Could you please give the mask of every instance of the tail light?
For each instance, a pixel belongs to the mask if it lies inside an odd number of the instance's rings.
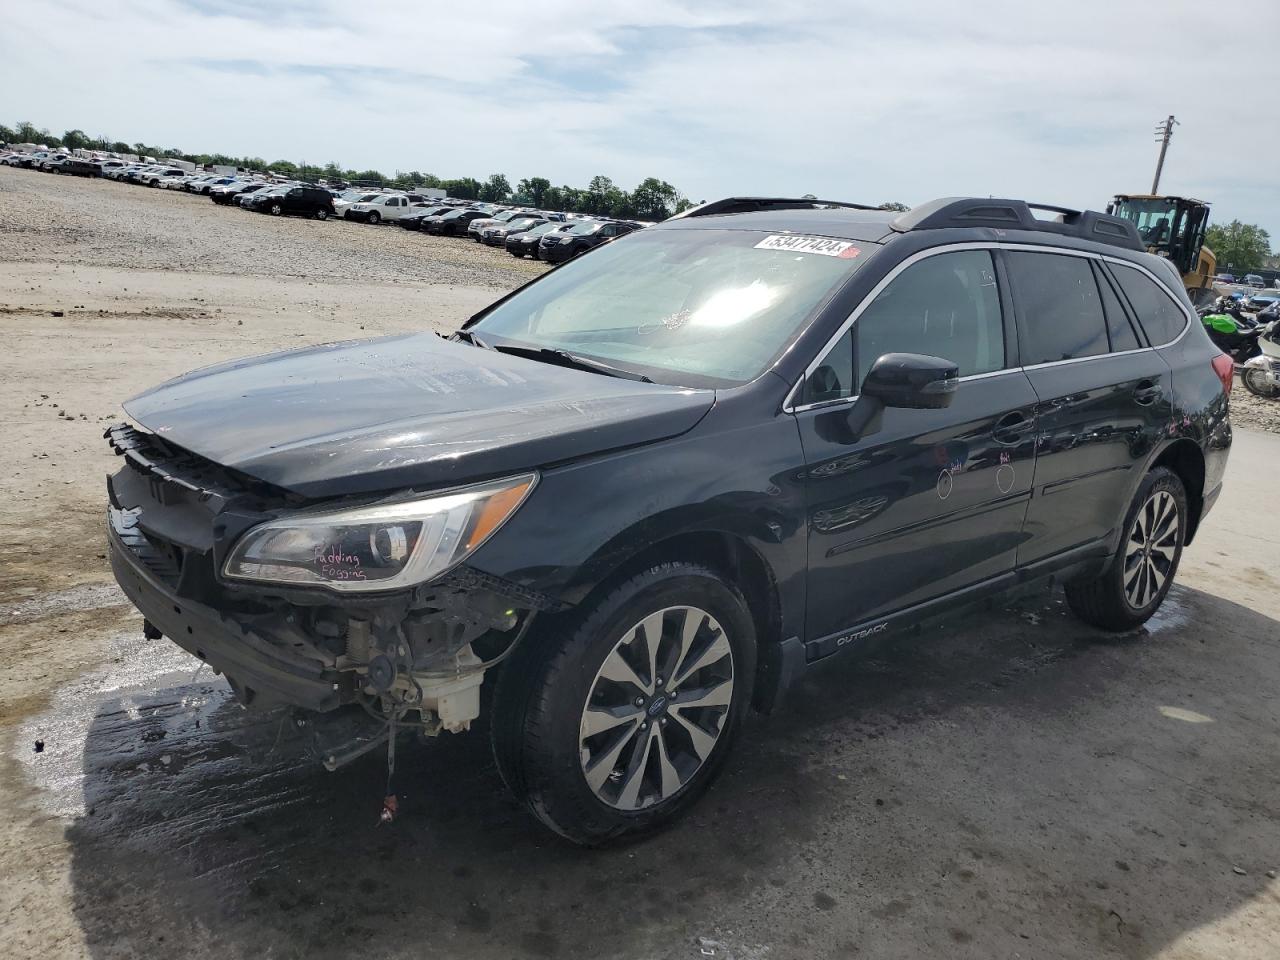
[[[1211,364],[1215,373],[1222,383],[1224,391],[1229,396],[1233,387],[1234,363],[1230,356],[1224,353],[1220,353],[1212,359]]]

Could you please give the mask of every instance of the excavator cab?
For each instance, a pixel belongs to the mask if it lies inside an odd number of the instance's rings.
[[[1210,205],[1199,200],[1169,196],[1137,195],[1117,195],[1108,206],[1107,213],[1132,220],[1149,252],[1165,257],[1173,263],[1183,277],[1184,285],[1194,303],[1212,295],[1212,278],[1216,269],[1216,257],[1203,245]]]

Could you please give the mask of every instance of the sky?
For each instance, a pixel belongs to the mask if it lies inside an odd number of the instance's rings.
[[[1280,60],[1265,53],[1280,33],[1278,0],[1072,0],[1068,2],[955,0],[738,0],[568,0],[451,2],[443,0],[3,0],[0,25],[0,120],[179,148],[385,171],[418,170],[447,178],[505,173],[513,183],[532,175],[580,187],[601,173],[628,189],[648,175],[669,181],[694,201],[737,195],[803,196],[860,202],[917,204],[939,196],[992,195],[1100,210],[1114,193],[1148,191],[1158,151],[1153,130],[1170,113],[1178,119],[1160,188],[1212,202],[1212,222],[1240,219],[1265,226],[1280,249],[1280,122],[1275,115]]]

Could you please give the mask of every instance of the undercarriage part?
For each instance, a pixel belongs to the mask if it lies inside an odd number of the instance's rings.
[[[421,707],[424,712],[428,710],[434,713],[440,727],[449,732],[459,732],[469,729],[472,720],[478,718],[480,710],[479,693],[484,674],[482,662],[468,649],[458,656],[458,665],[461,672],[451,678],[426,678],[420,681]]]
[[[394,685],[398,675],[396,665],[388,656],[380,654],[369,661],[368,668],[368,679],[371,692],[379,694],[388,693]]]

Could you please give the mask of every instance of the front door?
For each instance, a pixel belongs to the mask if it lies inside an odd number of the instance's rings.
[[[807,466],[805,480],[808,516],[809,595],[805,636],[810,660],[883,629],[875,622],[887,615],[1012,572],[1032,482],[1036,396],[1025,374],[1007,359],[1002,301],[991,251],[968,249],[936,253],[907,266],[883,289],[809,373],[797,414]],[[938,410],[884,409],[878,430],[853,437],[848,414],[860,383],[875,359],[892,351],[939,356],[958,364],[962,379],[950,407]]]

